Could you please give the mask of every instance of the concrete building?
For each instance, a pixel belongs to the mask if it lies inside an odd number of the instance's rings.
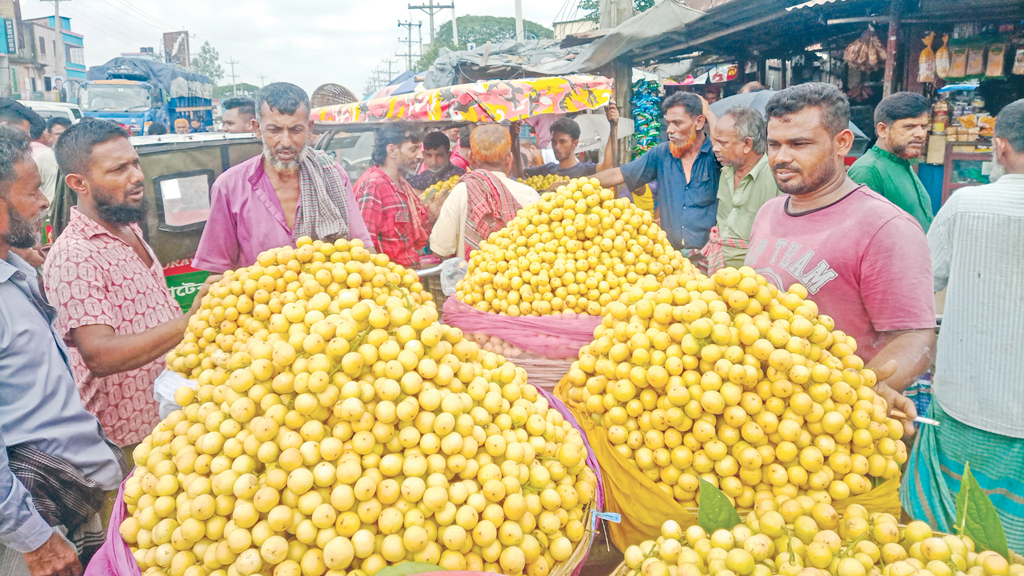
[[[26,20],[22,18],[20,0],[0,0],[0,95],[9,96],[24,100],[55,100],[77,101],[78,83],[86,79],[83,36],[73,31],[70,18],[62,17],[62,22],[67,78],[58,76],[56,62],[57,43],[54,16]]]
[[[24,37],[31,46],[35,62],[43,66],[38,74],[22,83],[22,91],[31,90],[34,99],[77,102],[78,84],[87,80],[86,72],[83,36],[73,31],[70,18],[62,17],[62,31],[64,46],[64,59],[66,71],[66,78],[61,77],[57,70],[56,54],[58,49],[54,16],[24,20]],[[34,97],[42,93],[40,98]]]

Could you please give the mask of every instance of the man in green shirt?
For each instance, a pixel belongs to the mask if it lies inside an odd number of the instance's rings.
[[[866,185],[914,217],[926,233],[934,217],[929,195],[911,165],[922,154],[930,122],[928,101],[918,93],[900,92],[883,99],[875,109],[874,118],[876,123],[877,143],[852,165],[848,173],[850,178],[858,183]]]
[[[766,201],[780,193],[766,158],[766,122],[762,113],[749,108],[735,107],[730,109],[718,120],[712,135],[713,150],[722,166],[718,191],[717,223],[725,266],[743,267],[753,223],[759,209]]]

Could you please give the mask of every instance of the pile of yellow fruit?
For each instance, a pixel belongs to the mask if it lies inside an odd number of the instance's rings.
[[[841,517],[831,505],[802,497],[778,502],[766,500],[741,523],[729,530],[721,529],[709,534],[698,525],[683,530],[675,520],[664,523],[658,540],[627,547],[624,554],[629,576],[770,576],[778,574],[797,576],[1015,576],[1024,573],[1024,566],[1011,564],[997,552],[976,552],[974,543],[969,537],[935,534],[926,523],[915,520],[902,529],[891,514],[870,513],[860,505],[849,506]]]
[[[669,243],[666,235],[653,221],[650,213],[636,207],[626,198],[616,198],[612,190],[602,188],[596,179],[579,178],[542,195],[538,202],[522,209],[508,225],[485,241],[471,254],[466,275],[456,286],[456,298],[480,310],[510,316],[543,316],[567,312],[603,315],[608,312],[608,306],[635,285],[655,287],[665,278],[688,267],[689,263]]]
[[[592,344],[583,348],[566,377],[572,385],[568,395],[605,429],[614,448],[684,506],[695,506],[700,477],[719,487],[737,506],[748,509],[764,497],[809,495],[821,501],[841,500],[871,491],[874,479],[897,478],[907,457],[902,424],[888,417],[886,402],[874,392],[875,375],[856,354],[857,342],[834,326],[832,318],[820,314],[802,286],[794,285],[783,293],[749,267],[721,269],[710,278],[690,270],[671,279],[655,292],[629,294],[629,302],[612,302]]]
[[[183,386],[175,395],[179,406],[133,452],[136,468],[123,493],[130,515],[119,528],[145,575],[193,576],[304,575],[372,575],[385,566],[409,560],[438,564],[445,569],[543,575],[568,559],[585,534],[585,511],[595,495],[596,477],[586,465],[583,437],[526,382],[526,371],[464,339],[461,331],[437,323],[437,310],[414,273],[364,249],[359,242],[320,243],[303,238],[297,247],[266,251],[252,267],[227,272],[204,299],[181,344],[167,356],[169,367],[198,381],[196,390]]]
[[[461,178],[458,174],[449,178],[448,180],[440,181],[426,188],[423,192],[421,197],[424,202],[428,202],[435,196],[439,194],[443,196],[450,192],[451,189],[458,183]]]
[[[555,183],[570,180],[566,177],[555,174],[549,175],[538,175],[525,178],[518,178],[518,181],[524,183],[538,191],[545,191],[552,187]]]

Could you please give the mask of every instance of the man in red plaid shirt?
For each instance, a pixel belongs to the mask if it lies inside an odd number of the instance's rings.
[[[389,125],[378,131],[371,159],[374,165],[361,176],[356,183],[354,191],[365,223],[377,251],[388,255],[391,260],[406,267],[415,268],[419,266],[420,253],[427,243],[430,229],[430,215],[428,209],[406,180],[406,174],[414,174],[422,159],[422,149],[420,135],[409,127],[398,125]]]

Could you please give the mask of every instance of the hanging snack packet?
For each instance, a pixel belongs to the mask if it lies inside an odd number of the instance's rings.
[[[1004,68],[1006,48],[1006,44],[993,44],[988,49],[988,55],[987,64],[985,70],[985,77],[992,79],[1001,79],[1005,77],[1003,72]]]
[[[966,46],[960,45],[955,45],[950,50],[950,69],[947,77],[957,79],[966,77],[967,66],[968,50]]]
[[[934,32],[931,32],[922,40],[925,46],[919,57],[919,66],[918,81],[922,83],[931,83],[935,82],[935,68],[936,64],[935,59],[935,54],[932,48],[932,42],[935,36]]]
[[[935,69],[936,75],[940,78],[947,78],[950,74],[950,53],[947,46],[949,38],[948,34],[943,34],[943,44],[935,53]]]
[[[985,71],[984,61],[985,49],[984,45],[976,45],[968,48],[967,64],[966,69],[966,76],[969,78],[979,78],[983,76]]]
[[[1024,75],[1024,47],[1020,47],[1022,48],[1017,48],[1012,70],[1012,74],[1017,75]]]

